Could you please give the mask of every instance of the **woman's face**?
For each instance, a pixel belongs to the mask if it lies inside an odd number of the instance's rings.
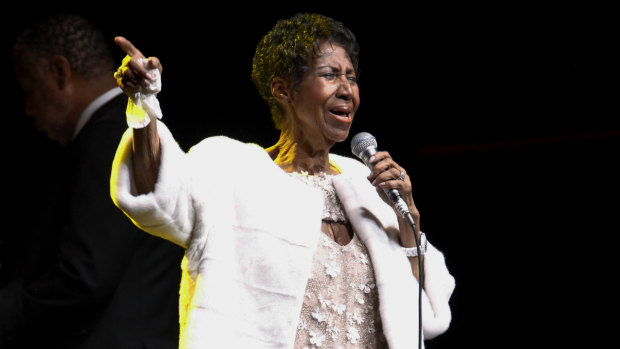
[[[310,69],[306,74],[304,78],[292,94],[292,117],[296,137],[303,137],[302,141],[313,143],[319,146],[318,142],[323,142],[329,146],[335,143],[346,140],[356,111],[360,103],[359,88],[356,81],[355,70],[347,53],[342,47],[325,41],[320,47],[320,56],[314,59]]]

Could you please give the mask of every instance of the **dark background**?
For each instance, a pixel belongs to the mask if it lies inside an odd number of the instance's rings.
[[[55,3],[54,10],[68,10],[85,16],[105,31],[112,46],[114,35],[127,36],[146,56],[158,56],[164,65],[163,90],[159,96],[165,120],[185,150],[206,136],[221,134],[270,147],[277,139],[267,108],[250,81],[251,63],[257,41],[279,20],[300,12],[319,12],[343,21],[356,35],[361,46],[360,67],[361,104],[351,134],[366,130],[376,136],[380,148],[387,150],[410,174],[414,184],[414,197],[422,216],[422,227],[432,243],[445,253],[448,265],[457,282],[452,301],[453,320],[449,331],[426,345],[430,348],[451,348],[474,344],[477,348],[532,347],[591,347],[604,342],[611,322],[603,314],[615,316],[614,260],[616,227],[616,167],[620,133],[618,98],[618,28],[608,8],[570,4],[554,6],[480,5],[415,5],[407,9],[384,2],[366,6],[350,5],[252,7],[233,3],[215,8],[168,2],[162,6],[144,9],[111,2],[108,8],[66,7]],[[2,140],[5,226],[0,239],[1,276],[11,265],[11,259],[34,220],[46,190],[46,178],[56,171],[54,157],[59,148],[33,129],[31,121],[23,114],[23,101],[12,71],[11,45],[22,25],[46,10],[25,6],[22,10],[7,11],[2,22],[3,115],[4,135]],[[333,151],[349,156],[349,143],[338,145]],[[125,54],[115,47],[119,64]]]

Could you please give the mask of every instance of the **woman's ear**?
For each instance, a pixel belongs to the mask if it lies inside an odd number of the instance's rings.
[[[279,77],[275,77],[272,81],[270,86],[272,95],[276,101],[282,104],[288,104],[291,102],[291,98],[290,91],[288,87],[289,84],[284,79]]]

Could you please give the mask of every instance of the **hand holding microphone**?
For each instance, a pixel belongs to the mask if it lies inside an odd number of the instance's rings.
[[[412,194],[412,187],[410,179],[405,170],[394,161],[388,152],[382,151],[377,151],[377,143],[375,137],[370,134],[365,132],[361,132],[354,136],[351,142],[351,149],[353,154],[359,158],[371,169],[371,173],[368,178],[371,183],[377,188],[379,194],[385,202],[393,206],[399,215],[403,218],[408,219],[407,216],[411,215],[415,225],[419,226],[419,215],[413,201]]]
[[[378,152],[376,138],[369,133],[361,132],[354,136],[351,142],[352,153],[359,158],[372,170],[368,178],[377,189],[378,193],[386,203],[391,204],[399,216],[401,245],[409,249],[414,246],[418,257],[422,255],[418,236],[420,215],[414,204],[412,196],[412,188],[410,180],[404,169],[394,162],[388,152]],[[423,337],[422,332],[422,293],[424,276],[423,265],[417,257],[415,262],[411,261],[412,270],[419,282],[418,307],[418,348],[422,348]],[[409,224],[403,224],[403,218]]]

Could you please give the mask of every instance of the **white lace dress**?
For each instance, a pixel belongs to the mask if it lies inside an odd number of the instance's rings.
[[[325,348],[388,348],[382,332],[377,289],[375,283],[373,267],[366,249],[356,234],[345,247],[339,244],[322,232],[313,259],[312,273],[308,281],[294,347],[298,349]],[[346,216],[331,183],[331,176],[323,174],[314,176],[292,172],[291,176],[322,190],[325,200],[323,221],[346,221]]]

